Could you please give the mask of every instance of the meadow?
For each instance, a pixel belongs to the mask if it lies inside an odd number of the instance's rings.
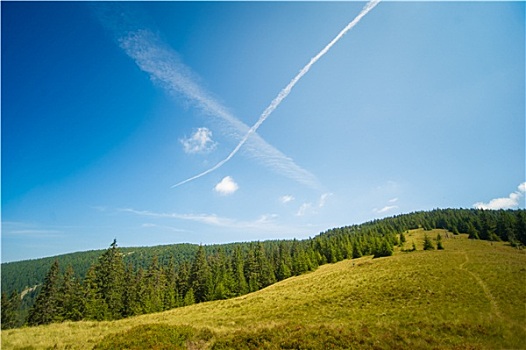
[[[370,256],[324,265],[313,272],[287,279],[256,292],[233,299],[201,303],[160,313],[144,315],[115,321],[95,322],[90,321],[68,322],[2,331],[2,349],[259,349],[397,349],[443,349],[526,349],[526,289],[524,284],[526,273],[526,251],[510,247],[509,243],[471,240],[465,235],[448,234],[443,240],[445,250],[422,251],[424,233],[433,238],[439,233],[445,237],[446,230],[413,230],[406,234],[405,248],[410,248],[415,241],[417,250],[413,252],[404,252],[397,248],[393,256],[374,259]]]

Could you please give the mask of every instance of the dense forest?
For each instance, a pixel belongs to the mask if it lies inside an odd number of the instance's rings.
[[[453,234],[468,233],[471,239],[503,240],[520,249],[526,242],[526,210],[493,211],[469,209],[438,209],[434,211],[405,214],[357,225],[331,229],[307,240],[284,240],[204,246],[186,244],[145,248],[119,248],[115,239],[107,250],[70,254],[53,258],[2,264],[2,329],[25,325],[37,325],[68,320],[113,320],[136,315],[161,311],[201,302],[230,298],[256,291],[278,281],[316,269],[320,265],[368,255],[379,257],[392,255],[395,245],[403,246],[406,231],[417,228],[432,229],[446,229]],[[443,248],[440,239],[434,242],[426,238],[424,249]],[[47,272],[36,270],[38,265],[46,266]]]

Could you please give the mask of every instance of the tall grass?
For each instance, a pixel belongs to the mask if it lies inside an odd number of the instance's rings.
[[[154,344],[173,344],[172,348],[215,349],[286,349],[411,348],[456,348],[460,349],[487,348],[525,349],[526,333],[524,325],[526,292],[524,285],[526,269],[526,251],[512,248],[501,242],[495,243],[468,240],[466,234],[443,240],[445,250],[422,251],[424,231],[416,230],[407,234],[406,249],[415,242],[418,250],[410,253],[398,251],[391,257],[374,259],[368,257],[322,266],[317,271],[288,279],[257,292],[234,299],[204,303],[156,314],[152,314],[111,322],[69,322],[38,327],[2,331],[2,349],[57,349],[116,348],[134,348],[123,345],[123,341],[137,342],[141,348],[155,348]],[[434,239],[439,232],[445,237],[444,231],[435,230],[426,233]]]

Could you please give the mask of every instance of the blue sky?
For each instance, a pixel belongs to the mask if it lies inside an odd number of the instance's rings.
[[[313,236],[332,227],[348,225],[397,214],[436,208],[525,208],[525,2],[380,2],[303,75],[290,92],[233,157],[216,170],[179,186],[173,186],[208,170],[226,158],[276,97],[306,65],[360,13],[366,2],[175,2],[135,3],[2,2],[2,262],[108,247],[115,237],[121,246],[146,246],[186,242],[204,244]]]

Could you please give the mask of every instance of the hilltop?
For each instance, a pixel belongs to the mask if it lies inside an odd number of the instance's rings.
[[[526,343],[525,308],[526,293],[523,282],[526,271],[526,253],[503,242],[492,242],[468,239],[466,234],[448,236],[444,241],[444,250],[422,251],[424,235],[435,238],[439,232],[445,238],[447,231],[416,229],[406,234],[408,248],[414,241],[418,251],[404,253],[398,247],[392,256],[374,259],[370,256],[320,266],[316,271],[289,278],[253,293],[232,299],[200,303],[163,312],[133,317],[116,321],[95,322],[91,321],[67,322],[36,327],[2,331],[2,349],[42,349],[49,348],[70,349],[151,348],[155,343],[160,348],[260,349],[297,348],[323,349],[329,347],[340,349],[351,348],[523,348]]]

